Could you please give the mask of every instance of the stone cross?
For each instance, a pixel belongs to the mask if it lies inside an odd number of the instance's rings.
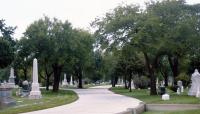
[[[31,99],[40,99],[42,97],[41,92],[39,88],[38,77],[38,65],[36,57],[33,61],[33,71],[32,78],[33,78],[32,82],[33,80],[32,84],[31,88],[32,86],[31,91],[29,97]]]
[[[193,73],[191,78],[192,82],[191,86],[188,92],[188,95],[192,96],[196,96],[197,92],[199,91],[200,85],[200,75],[197,69],[196,68],[194,73]]]

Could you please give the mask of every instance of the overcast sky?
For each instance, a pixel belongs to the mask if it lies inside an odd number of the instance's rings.
[[[37,20],[45,15],[46,15],[50,17],[55,17],[62,20],[62,21],[67,20],[72,23],[73,27],[85,28],[86,30],[89,26],[89,23],[93,21],[97,16],[101,17],[102,16],[107,12],[114,8],[120,4],[124,3],[127,4],[140,4],[142,5],[143,3],[149,1],[147,0],[0,0],[0,19],[4,19],[6,20],[6,24],[12,26],[17,26],[17,28],[15,32],[15,38],[19,38],[23,35],[22,34],[26,29],[28,25],[30,25],[33,21]],[[185,0],[189,3],[192,4],[196,3],[200,3],[200,0]]]

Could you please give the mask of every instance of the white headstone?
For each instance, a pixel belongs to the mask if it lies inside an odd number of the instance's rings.
[[[134,81],[132,79],[131,84],[131,89],[135,89]]]
[[[200,89],[199,91],[200,88],[198,88],[196,95],[197,98],[200,98]]]
[[[70,81],[70,85],[73,86],[73,79],[71,75]]]
[[[162,100],[169,100],[170,98],[171,97],[167,94],[163,94],[162,96]]]
[[[159,85],[158,78],[156,78],[156,87],[158,90]]]
[[[177,94],[180,95],[180,88],[177,88]]]
[[[67,84],[66,74],[64,74],[64,79],[62,83],[62,86],[67,86],[68,82]]]
[[[39,88],[38,77],[38,67],[37,60],[36,57],[33,61],[33,71],[32,78],[33,78],[32,82],[33,80],[32,84],[31,88],[32,86],[31,91],[29,97],[31,99],[40,99],[42,97],[41,92]]]
[[[184,90],[184,87],[182,85],[181,87],[181,91],[183,94]]]
[[[13,78],[15,78],[14,74],[14,70],[11,66],[10,72],[9,81],[8,81],[10,86],[14,88],[15,86],[15,79]]]
[[[191,86],[188,92],[188,95],[192,96],[196,96],[196,95],[198,91],[199,86],[200,88],[200,75],[197,69],[196,68],[194,73],[193,73],[191,78],[192,82]]]

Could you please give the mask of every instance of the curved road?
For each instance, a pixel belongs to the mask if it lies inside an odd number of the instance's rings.
[[[110,86],[99,86],[88,89],[76,89],[72,90],[74,91],[78,94],[79,98],[78,100],[70,104],[60,106],[52,108],[37,111],[25,113],[23,114],[114,114],[122,112],[127,110],[127,108],[133,108],[139,105],[140,101],[136,99],[120,95],[114,93],[108,90],[109,87],[112,87]]]

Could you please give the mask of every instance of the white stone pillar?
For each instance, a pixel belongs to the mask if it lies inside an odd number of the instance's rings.
[[[33,80],[32,84],[31,88],[32,86],[31,91],[29,97],[31,99],[40,99],[42,97],[41,92],[39,88],[38,77],[38,67],[37,60],[36,57],[33,61],[33,71],[32,78],[33,78],[32,82]]]
[[[15,79],[14,73],[14,69],[11,67],[10,71],[9,82],[10,87],[14,88],[15,86],[15,82],[14,77]]]
[[[67,86],[67,82],[66,75],[64,72],[64,79],[62,85],[63,86]]]
[[[70,84],[72,87],[73,85],[73,79],[71,75]]]

